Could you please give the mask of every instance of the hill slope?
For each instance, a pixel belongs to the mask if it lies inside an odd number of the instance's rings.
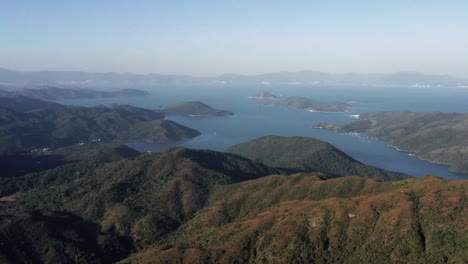
[[[446,164],[450,166],[450,171],[461,173],[468,173],[468,114],[454,113],[428,112],[417,112],[401,111],[399,112],[373,112],[360,115],[360,120],[341,127],[328,124],[319,124],[326,128],[334,129],[340,132],[360,132],[364,133],[368,136],[389,141],[391,145],[403,151],[413,152],[417,156],[426,160],[438,163]]]
[[[118,144],[95,142],[89,142],[91,143],[80,145],[76,145],[43,151],[33,152],[34,153],[11,154],[6,154],[0,155],[0,166],[2,170],[0,177],[15,177],[27,174],[33,172],[38,172],[54,168],[69,163],[82,161],[86,160],[91,161],[109,162],[127,158],[134,158],[140,155],[139,152],[127,146]]]
[[[111,107],[74,107],[70,106],[27,113],[21,113],[6,109],[0,109],[0,153],[24,152],[39,148],[51,148],[72,145],[82,141],[86,142],[94,140],[113,141],[128,141],[133,140],[159,142],[170,142],[192,138],[201,134],[200,132],[168,120],[163,120],[163,115],[154,111],[126,105]]]
[[[36,110],[40,110],[50,108],[54,108],[65,107],[56,103],[44,101],[23,96],[12,96],[10,97],[0,97],[0,108],[7,108],[15,111],[22,112],[27,112]]]
[[[199,101],[191,101],[189,102],[179,103],[166,106],[160,109],[159,111],[166,115],[179,115],[195,117],[208,116],[229,116],[234,114],[228,111],[215,109]]]
[[[109,243],[116,247],[123,247],[122,242],[131,241],[131,248],[124,247],[123,253],[128,254],[132,251],[162,241],[182,224],[192,218],[196,212],[203,208],[212,189],[219,184],[227,184],[254,179],[274,173],[279,171],[236,155],[209,151],[174,148],[155,154],[147,154],[132,160],[124,160],[105,164],[93,162],[84,162],[65,165],[49,171],[13,178],[0,178],[0,197],[15,194],[14,208],[10,208],[12,215],[31,210],[47,211],[66,211],[97,223],[102,227],[103,236],[102,245]]]
[[[174,234],[168,242],[133,256],[120,263],[173,263],[177,262],[190,263],[386,263],[390,262],[409,263],[461,263],[468,258],[466,219],[468,215],[466,208],[468,181],[447,181],[434,177],[430,177],[394,182],[379,182],[359,177],[347,177],[325,180],[313,175],[302,174],[291,176],[271,176],[247,182],[220,187],[210,196],[210,204]]]
[[[335,177],[353,175],[357,175],[370,177],[381,180],[397,180],[410,177],[402,173],[388,171],[365,165],[355,160],[329,143],[310,138],[302,137],[265,136],[251,141],[232,146],[228,150],[228,152],[234,153],[265,164],[274,167],[310,172],[323,172]]]
[[[52,170],[16,178],[0,179],[0,238],[9,243],[5,250],[0,249],[0,260],[7,263],[47,260],[60,263],[72,258],[78,263],[111,263],[120,259],[124,263],[172,263],[177,262],[248,263],[257,262],[290,263],[294,262],[363,263],[397,261],[416,263],[447,262],[458,263],[467,258],[466,229],[468,181],[447,181],[434,177],[393,182],[381,182],[361,177],[344,177],[331,179],[325,174],[266,175],[277,174],[277,170],[236,155],[211,151],[174,148],[155,154],[147,154],[132,160],[122,160],[110,163],[83,162],[66,165]],[[38,217],[31,216],[32,209]]]

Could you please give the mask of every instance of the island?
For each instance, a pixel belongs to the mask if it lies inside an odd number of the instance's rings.
[[[333,125],[335,124],[320,123],[313,126],[317,128],[330,129],[339,132],[354,132],[363,133],[367,136],[374,138],[388,141],[390,145],[400,151],[405,151],[421,159],[436,163],[448,165],[451,172],[468,174],[468,114],[458,113],[428,112],[392,111],[388,112],[372,112],[359,115],[359,120],[343,126]]]
[[[270,100],[279,98],[280,97],[267,91],[263,91],[258,93],[257,94],[252,96],[248,96],[249,99],[266,100]]]
[[[292,96],[284,98],[271,102],[265,103],[265,105],[276,106],[280,106],[287,107],[295,109],[301,109],[306,110],[310,112],[348,112],[352,106],[350,104],[342,102],[321,102],[307,98],[298,96]]]
[[[221,110],[215,109],[202,102],[198,101],[190,101],[188,102],[179,103],[168,105],[159,109],[158,111],[166,115],[175,115],[193,117],[200,117],[221,116],[231,116],[235,114],[225,110]]]

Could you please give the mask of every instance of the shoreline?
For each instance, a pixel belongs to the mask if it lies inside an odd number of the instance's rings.
[[[414,152],[409,150],[400,149],[397,147],[393,145],[389,144],[386,144],[390,147],[400,152],[402,152],[406,153],[411,154],[411,156],[415,157],[420,160],[432,163],[434,164],[443,165],[450,167],[451,165],[447,163],[440,162],[427,159],[423,158],[419,156]],[[378,139],[381,141],[385,141],[387,140],[382,140]],[[460,174],[464,174],[462,173],[457,173]]]
[[[413,151],[402,149],[399,148],[391,144],[390,145],[388,139],[370,137],[363,133],[359,133],[371,139],[384,142],[390,147],[394,149],[399,152],[406,153],[411,156],[416,158],[419,160],[433,164],[447,166],[447,171],[451,173],[468,176],[468,173],[458,172],[452,171],[449,169],[453,166],[452,165],[442,162],[423,158]]]
[[[446,163],[440,162],[422,158],[415,152],[410,150],[402,149],[401,149],[394,145],[390,144],[389,140],[384,138],[373,137],[369,136],[364,133],[360,132],[356,132],[370,139],[372,139],[378,141],[385,142],[387,146],[388,146],[394,149],[399,152],[408,153],[408,155],[409,155],[418,159],[422,161],[429,162],[433,164],[443,165],[446,166],[450,167],[451,165]],[[460,174],[464,174],[462,173],[457,173]]]
[[[456,172],[450,170],[451,165],[450,164],[438,161],[431,160],[423,158],[416,154],[416,152],[409,150],[402,149],[389,143],[389,140],[384,138],[372,137],[362,132],[353,132],[372,140],[384,142],[388,147],[390,147],[399,152],[406,153],[411,156],[416,158],[419,160],[433,164],[447,166],[447,171],[451,173],[468,176],[468,173]],[[323,129],[335,132],[336,133],[347,134],[349,133],[337,131],[329,128],[321,127],[313,127],[311,128],[318,129]]]

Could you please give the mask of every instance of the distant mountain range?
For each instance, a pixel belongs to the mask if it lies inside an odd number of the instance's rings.
[[[4,69],[0,68],[0,85],[7,87],[39,85],[55,85],[79,87],[107,87],[111,86],[115,87],[142,86],[173,85],[200,85],[257,84],[325,84],[348,85],[389,85],[404,86],[427,87],[468,87],[468,80],[454,77],[447,75],[436,75],[405,71],[389,74],[361,74],[351,73],[337,74],[308,70],[293,72],[279,72],[254,75],[227,74],[209,77],[196,77],[185,75],[148,74],[116,73],[111,72],[103,73],[95,73],[72,71],[47,71],[25,72]]]

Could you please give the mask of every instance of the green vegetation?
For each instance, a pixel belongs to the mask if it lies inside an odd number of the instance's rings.
[[[447,181],[434,177],[385,183],[359,177],[347,177],[323,180],[315,175],[302,174],[290,176],[271,176],[248,182],[218,187],[211,196],[209,204],[192,219],[171,236],[168,242],[134,255],[120,263],[172,263],[176,262],[195,263],[386,263],[390,262],[413,263],[463,263],[468,257],[468,233],[465,226],[468,183],[464,181]]]
[[[234,113],[228,111],[215,109],[199,101],[191,101],[189,102],[179,103],[166,106],[160,109],[159,111],[166,115],[178,115],[194,117],[209,116],[230,116]]]
[[[466,229],[468,181],[447,181],[434,177],[387,182],[361,177],[335,177],[322,173],[303,173],[291,175],[279,175],[280,171],[237,155],[212,151],[172,148],[155,154],[145,154],[132,159],[124,159],[109,163],[86,161],[64,165],[48,171],[12,178],[0,178],[0,244],[0,262],[7,263],[55,262],[60,263],[111,263],[119,260],[123,263],[172,263],[176,262],[257,263],[268,262],[283,263],[304,262],[357,263],[399,261],[413,263],[460,263],[468,257],[468,234]]]
[[[279,171],[236,155],[208,151],[174,148],[155,154],[147,154],[132,160],[122,160],[111,163],[84,162],[65,165],[49,171],[13,178],[0,178],[0,197],[14,195],[16,202],[5,204],[13,207],[5,209],[12,217],[33,210],[44,212],[62,211],[76,215],[100,225],[103,238],[99,248],[108,244],[118,243],[112,247],[126,248],[125,254],[164,241],[168,235],[194,216],[196,212],[203,208],[212,189],[218,184],[227,184],[254,179],[274,173]],[[131,241],[131,247],[120,245],[126,241]]]
[[[370,137],[386,140],[393,146],[402,151],[408,151],[423,159],[433,162],[450,165],[450,171],[461,173],[468,173],[468,114],[432,112],[427,113],[421,112],[416,112],[402,111],[400,112],[373,112],[360,115],[360,120],[341,127],[326,124],[322,124],[324,128],[331,128],[340,132],[360,132],[365,134]]]
[[[282,98],[278,100],[271,102],[267,103],[266,105],[278,106],[282,106],[297,109],[305,109],[312,112],[342,112],[349,111],[350,105],[346,103],[338,102],[331,102],[329,103],[316,101],[308,98],[297,96],[292,96],[290,97]]]
[[[297,171],[310,172],[323,172],[332,177],[355,175],[370,177],[384,181],[404,179],[410,176],[400,173],[388,171],[374,167],[365,165],[355,160],[340,150],[328,143],[316,139],[304,137],[294,137],[266,136],[230,147],[228,151],[265,164],[270,166]]]
[[[71,106],[59,108],[48,109],[26,113],[20,113],[12,110],[0,108],[0,153],[7,154],[18,152],[27,152],[34,149],[59,147],[73,145],[80,142],[87,142],[95,140],[110,141],[129,141],[133,140],[157,142],[163,143],[189,139],[201,135],[198,131],[164,119],[163,115],[154,111],[127,105],[121,105],[112,107],[77,107]]]

